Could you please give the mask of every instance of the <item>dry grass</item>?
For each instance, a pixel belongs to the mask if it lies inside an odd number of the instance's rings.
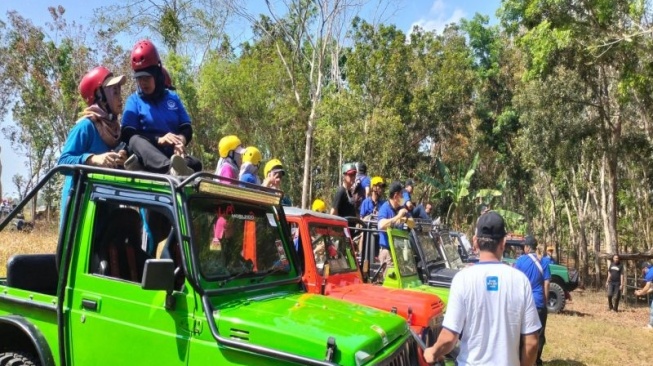
[[[565,311],[561,314],[549,315],[547,326],[547,342],[543,354],[544,365],[598,365],[647,365],[650,344],[653,344],[653,331],[644,328],[648,322],[649,314],[649,306],[642,300],[636,305],[631,298],[627,304],[622,300],[619,313],[609,312],[607,308],[607,298],[605,292],[587,291],[573,291],[572,296],[573,302],[568,302]]]
[[[572,293],[573,301],[567,303],[566,310],[561,314],[549,315],[547,329],[547,343],[544,350],[543,359],[546,365],[596,366],[617,364],[626,365],[646,365],[649,349],[653,343],[653,332],[643,328],[648,322],[649,309],[643,300],[636,305],[631,300],[627,304],[622,300],[620,313],[607,312],[607,300],[604,292],[576,290]],[[17,252],[28,253],[54,253],[57,241],[56,224],[46,224],[38,222],[34,230],[30,233],[13,231],[8,228],[0,232],[0,263],[5,263],[9,256]],[[4,277],[6,269],[3,264],[0,268],[0,277]]]

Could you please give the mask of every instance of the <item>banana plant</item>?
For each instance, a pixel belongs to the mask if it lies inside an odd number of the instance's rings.
[[[438,180],[431,177],[422,176],[423,181],[437,189],[436,197],[443,199],[449,199],[451,203],[447,209],[446,222],[449,223],[452,216],[458,217],[457,212],[459,208],[464,202],[470,194],[469,188],[474,174],[478,166],[479,160],[478,152],[468,167],[466,168],[459,164],[455,173],[452,173],[448,167],[442,162],[440,158],[436,158],[436,164],[441,180]]]

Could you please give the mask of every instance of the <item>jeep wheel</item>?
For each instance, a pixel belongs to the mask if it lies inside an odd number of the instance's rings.
[[[25,353],[19,352],[5,352],[0,354],[0,366],[6,366],[10,365],[15,366],[35,366],[41,364],[30,355]]]
[[[549,313],[558,313],[564,309],[566,300],[564,290],[559,284],[552,282],[549,287],[549,297],[547,307]]]

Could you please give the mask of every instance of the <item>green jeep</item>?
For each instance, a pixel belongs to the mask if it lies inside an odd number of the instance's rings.
[[[575,269],[556,264],[549,264],[549,268],[551,275],[551,279],[549,289],[549,297],[547,307],[549,313],[559,313],[564,309],[567,299],[571,299],[570,292],[576,289],[579,283],[579,273]],[[523,253],[524,241],[524,236],[509,235],[506,239],[506,246],[504,252],[503,261],[508,264],[512,265],[519,256]]]
[[[209,173],[197,173],[183,180],[164,175],[80,166],[59,166],[50,172],[0,225],[4,244],[16,249],[7,263],[6,275],[0,275],[0,365],[274,365],[383,365],[416,364],[414,340],[404,319],[397,315],[304,292],[296,253],[291,249],[289,229],[281,206],[282,192],[219,178]],[[67,196],[60,226],[55,216],[52,227],[61,227],[56,247],[50,252],[35,254],[34,242],[24,235],[35,236],[45,226],[37,221],[33,233],[3,230],[25,206],[48,203],[53,208],[52,192],[57,192],[62,173],[73,179],[73,188]]]

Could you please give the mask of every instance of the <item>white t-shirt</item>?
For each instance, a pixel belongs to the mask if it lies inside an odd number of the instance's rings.
[[[538,331],[541,326],[528,279],[522,272],[500,262],[481,262],[461,270],[453,279],[450,292],[447,310],[442,326],[462,336],[459,355],[456,360],[459,366],[468,365],[519,365],[519,353],[520,337]]]

